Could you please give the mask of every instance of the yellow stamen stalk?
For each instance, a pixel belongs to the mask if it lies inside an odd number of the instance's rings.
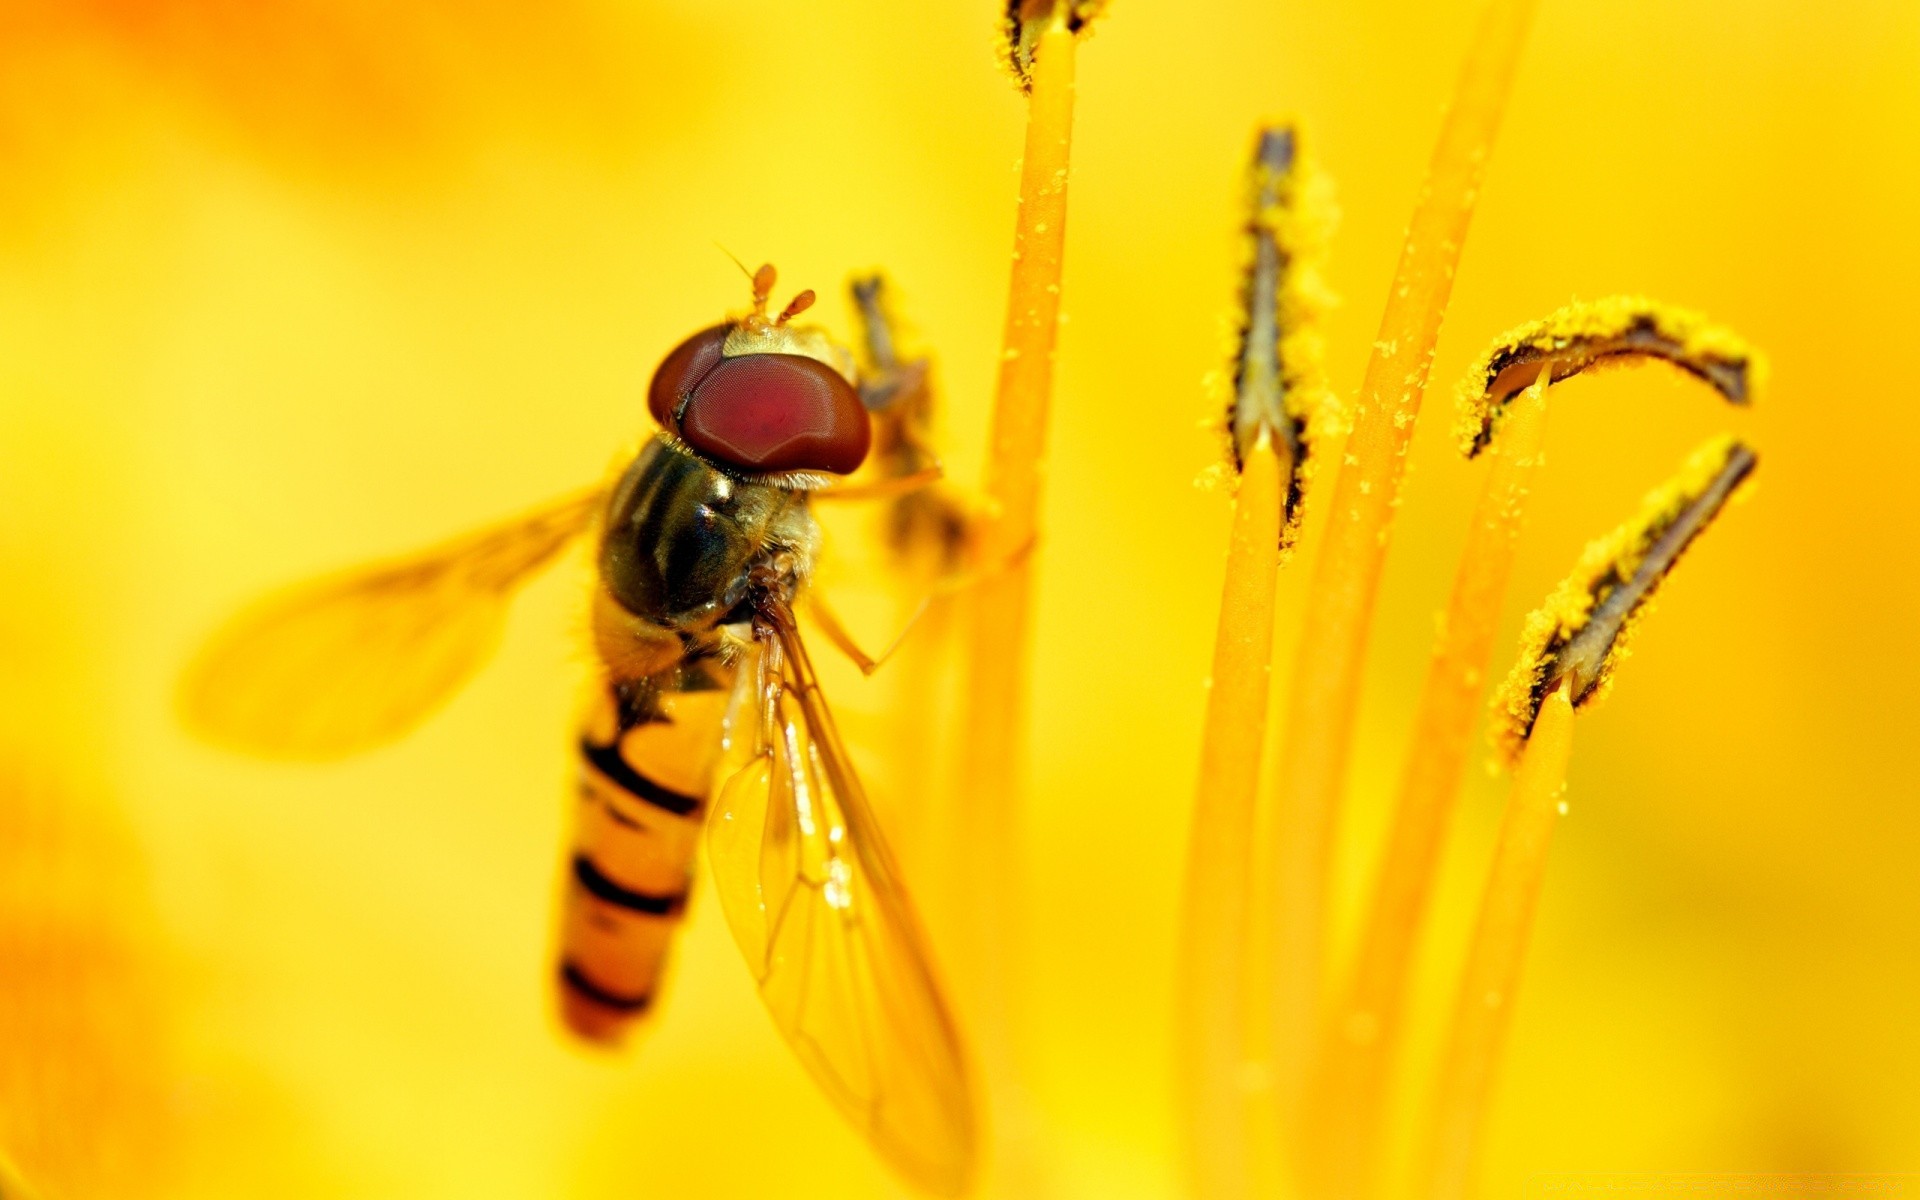
[[[1307,1134],[1302,1141],[1302,1170],[1318,1198],[1367,1196],[1377,1163],[1375,1150],[1386,1079],[1398,1040],[1401,1002],[1438,856],[1480,706],[1486,668],[1513,562],[1527,497],[1542,459],[1547,372],[1542,371],[1506,414],[1431,659],[1391,829],[1353,972],[1321,1040],[1306,1113]]]
[[[1542,883],[1548,849],[1558,820],[1571,744],[1573,712],[1567,684],[1549,694],[1518,766],[1473,937],[1444,1054],[1419,1196],[1426,1200],[1465,1200],[1473,1177],[1473,1165],[1499,1059],[1511,1022],[1513,1004]]]
[[[1204,728],[1199,789],[1189,847],[1177,999],[1176,1034],[1189,1167],[1195,1195],[1210,1200],[1249,1194],[1248,1139],[1244,1097],[1247,953],[1256,797],[1268,692],[1279,533],[1282,525],[1281,463],[1270,438],[1260,438],[1245,459],[1237,493]]]
[[[1036,540],[1060,301],[1077,37],[1096,6],[1065,1],[1014,0],[1007,13],[1008,61],[1028,91],[1029,108],[1004,341],[991,421],[985,489],[987,506],[975,543],[976,562],[986,574],[974,597],[964,714],[966,819],[960,840],[976,902],[973,935],[961,956],[974,991],[974,1020],[1004,1140],[1021,1141],[1022,1109],[1007,1000],[1010,951],[1021,909],[1019,878],[1019,796],[1023,782],[1032,578],[1030,550]]]
[[[1417,1162],[1416,1195],[1425,1200],[1464,1200],[1468,1194],[1542,884],[1548,847],[1560,814],[1574,707],[1598,700],[1624,650],[1623,639],[1686,549],[1738,493],[1757,463],[1752,450],[1730,438],[1716,438],[1693,455],[1678,476],[1649,495],[1636,517],[1588,546],[1574,572],[1526,622],[1518,661],[1496,701],[1496,738],[1518,765],[1469,949]]]
[[[1320,1198],[1368,1196],[1375,1168],[1384,1090],[1400,1037],[1401,1005],[1437,863],[1458,791],[1533,473],[1539,464],[1546,386],[1605,364],[1666,361],[1711,385],[1731,404],[1749,404],[1764,368],[1759,356],[1734,334],[1692,313],[1637,296],[1573,303],[1499,338],[1465,375],[1459,394],[1459,434],[1463,453],[1472,458],[1501,435],[1440,627],[1415,722],[1414,736],[1352,971],[1323,1031],[1311,1080],[1302,1166]]]
[[[1196,1195],[1213,1199],[1250,1193],[1245,1094],[1248,952],[1259,773],[1268,699],[1277,568],[1299,524],[1309,438],[1328,404],[1312,319],[1320,301],[1315,265],[1328,216],[1301,161],[1295,130],[1282,125],[1260,131],[1249,173],[1246,249],[1233,399],[1226,418],[1232,461],[1240,470],[1202,742],[1200,776],[1189,846],[1177,981],[1176,1041],[1189,1167]]]
[[[1335,814],[1345,775],[1368,631],[1411,437],[1465,235],[1534,7],[1534,0],[1493,0],[1474,41],[1410,225],[1364,382],[1333,499],[1325,546],[1316,563],[1288,703],[1274,827],[1270,1010],[1268,1020],[1283,1142],[1292,1143],[1308,1056],[1318,1023],[1326,927],[1326,891]]]

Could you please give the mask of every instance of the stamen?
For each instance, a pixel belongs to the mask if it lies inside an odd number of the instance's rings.
[[[1209,686],[1180,924],[1176,1035],[1183,1118],[1192,1190],[1198,1196],[1245,1196],[1254,1174],[1244,1074],[1250,1055],[1245,1036],[1259,772],[1271,683],[1270,666],[1278,562],[1298,527],[1310,418],[1328,406],[1308,318],[1316,307],[1304,261],[1320,239],[1306,237],[1303,177],[1294,129],[1280,125],[1260,131],[1248,177],[1247,248],[1234,399],[1229,408],[1230,441],[1239,478]]]
[[[1316,266],[1333,217],[1325,186],[1300,153],[1298,134],[1292,126],[1280,125],[1261,130],[1248,174],[1247,259],[1242,290],[1234,392],[1228,414],[1235,470],[1244,470],[1248,452],[1264,431],[1283,460],[1287,477],[1284,492],[1285,517],[1279,535],[1281,549],[1289,548],[1298,532],[1309,463],[1309,445],[1325,424],[1332,405],[1321,362],[1321,340],[1315,318],[1327,303]]]
[[[1550,365],[1555,383],[1599,365],[1635,359],[1662,359],[1710,384],[1731,404],[1746,405],[1764,378],[1765,366],[1757,352],[1733,333],[1696,313],[1637,296],[1616,296],[1592,302],[1577,302],[1502,335],[1468,372],[1459,389],[1457,432],[1463,452],[1472,459],[1488,446],[1495,423],[1513,397],[1531,383],[1542,361]]]
[[[1311,1084],[1310,1129],[1300,1154],[1310,1191],[1323,1196],[1366,1195],[1377,1162],[1388,1079],[1402,1036],[1407,982],[1470,742],[1532,476],[1539,470],[1545,387],[1599,363],[1663,359],[1689,365],[1736,403],[1748,398],[1755,355],[1731,335],[1696,317],[1635,296],[1573,305],[1502,337],[1469,372],[1460,388],[1462,439],[1469,456],[1490,443],[1497,423],[1499,438],[1423,686],[1413,739],[1359,944],[1333,1020],[1324,1026]]]
[[[1496,741],[1508,760],[1516,762],[1532,730],[1544,697],[1563,682],[1570,684],[1570,699],[1581,707],[1603,696],[1632,624],[1689,545],[1714,520],[1758,464],[1754,450],[1725,435],[1710,441],[1693,455],[1675,478],[1648,495],[1638,516],[1588,546],[1575,570],[1528,620],[1523,631],[1518,662],[1496,696]]]
[[[1060,308],[1077,48],[1074,29],[1087,23],[1097,5],[1056,0],[1049,6],[1013,5],[1008,10],[1019,72],[1029,99],[1003,345],[989,428],[984,510],[972,546],[976,564],[1015,563],[983,584],[974,597],[962,718],[965,744],[963,825],[957,832],[964,860],[958,865],[979,898],[970,907],[972,956],[961,972],[973,981],[978,1043],[1001,1130],[1037,1130],[1023,1115],[1025,1066],[1012,1035],[1010,966],[1026,918],[1019,906],[1024,754],[1031,638],[1032,562],[1022,549],[1036,544]],[[1004,1140],[997,1158],[1002,1181],[1023,1178],[1041,1153],[1030,1135]],[[1032,31],[1031,55],[1017,52]],[[985,1190],[1001,1194],[1014,1188],[990,1185]]]
[[[1437,337],[1536,0],[1491,0],[1484,12],[1408,229],[1331,495],[1327,538],[1313,570],[1283,722],[1270,833],[1271,916],[1264,941],[1273,981],[1263,992],[1280,1145],[1295,1145],[1312,1043],[1320,1019],[1329,923],[1328,908],[1334,841],[1355,725],[1366,646],[1398,504],[1406,457],[1426,387]]]
[[[1477,720],[1483,708],[1484,679],[1530,493],[1542,465],[1547,382],[1544,370],[1504,417],[1432,652],[1385,842],[1358,941],[1335,1010],[1320,1032],[1299,1159],[1304,1191],[1329,1200],[1372,1195],[1377,1178],[1389,1081],[1404,1037],[1409,977]]]
[[[1058,23],[1071,33],[1082,34],[1106,7],[1106,0],[1008,0],[1002,23],[1002,34],[999,49],[1003,65],[1012,73],[1023,92],[1031,90],[1033,62],[1041,35]]]
[[[1543,881],[1548,849],[1561,814],[1575,706],[1600,695],[1623,633],[1693,539],[1715,518],[1757,464],[1752,449],[1723,436],[1697,450],[1676,478],[1649,495],[1639,516],[1590,546],[1575,572],[1528,622],[1518,663],[1506,682],[1500,737],[1517,769],[1476,919],[1430,1105],[1424,1116],[1413,1193],[1434,1200],[1464,1200],[1471,1195],[1488,1114]]]
[[[1473,930],[1450,1023],[1445,1035],[1439,1071],[1416,1153],[1416,1181],[1409,1193],[1427,1200],[1470,1200],[1483,1133],[1504,1046],[1511,1028],[1531,930],[1543,886],[1548,851],[1565,807],[1561,804],[1571,750],[1573,711],[1564,685],[1545,696],[1536,736],[1527,742],[1515,774]]]

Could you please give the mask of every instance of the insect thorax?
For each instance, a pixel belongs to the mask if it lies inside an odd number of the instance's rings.
[[[595,608],[595,633],[602,655],[619,674],[640,673],[645,664],[657,661],[662,668],[682,656],[719,648],[723,627],[752,620],[755,606],[767,599],[790,600],[810,569],[820,534],[800,491],[730,476],[685,449],[657,438],[648,443],[622,477],[610,497],[598,563],[602,595]]]

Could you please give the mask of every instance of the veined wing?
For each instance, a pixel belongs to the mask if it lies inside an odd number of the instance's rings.
[[[757,668],[740,677],[759,689],[757,753],[723,785],[707,824],[710,856],[723,907],[771,1016],[814,1079],[898,1172],[923,1189],[946,1197],[963,1193],[973,1173],[977,1139],[968,1067],[955,1022],[938,987],[923,934],[878,824],[840,742],[788,610],[783,606],[767,614],[776,627],[762,642]]]
[[[484,663],[499,639],[511,593],[594,521],[605,493],[595,488],[416,555],[296,587],[245,610],[214,634],[190,666],[182,682],[180,705],[190,728],[210,740],[262,755],[301,759],[334,758],[392,741],[414,728]]]

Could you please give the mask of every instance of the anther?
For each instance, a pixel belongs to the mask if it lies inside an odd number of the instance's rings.
[[[1709,384],[1731,404],[1749,404],[1764,375],[1764,365],[1757,352],[1728,330],[1698,314],[1637,296],[1616,296],[1592,302],[1577,302],[1501,336],[1469,371],[1459,387],[1456,431],[1463,453],[1474,458],[1490,444],[1497,420],[1511,400],[1534,381],[1543,362],[1552,371],[1549,383],[1556,383],[1597,366],[1651,359],[1667,362]]]
[[[1518,662],[1495,698],[1496,741],[1509,760],[1515,760],[1530,734],[1544,698],[1565,681],[1576,707],[1591,703],[1604,694],[1629,629],[1690,544],[1712,523],[1758,465],[1753,449],[1724,435],[1700,447],[1674,478],[1648,495],[1639,514],[1587,548],[1575,570],[1525,623]]]
[[[1325,406],[1326,389],[1320,369],[1315,318],[1320,305],[1318,281],[1313,266],[1325,222],[1324,209],[1307,185],[1311,176],[1300,157],[1298,135],[1290,125],[1278,125],[1260,129],[1248,175],[1245,225],[1246,264],[1241,290],[1233,394],[1227,414],[1234,468],[1243,470],[1247,455],[1264,436],[1284,460],[1287,474],[1280,547],[1289,546],[1299,527],[1314,419]]]
[[[1057,25],[1063,25],[1070,32],[1081,35],[1106,6],[1106,0],[1008,0],[1002,24],[1001,57],[1023,92],[1030,89],[1033,58],[1041,35]]]

